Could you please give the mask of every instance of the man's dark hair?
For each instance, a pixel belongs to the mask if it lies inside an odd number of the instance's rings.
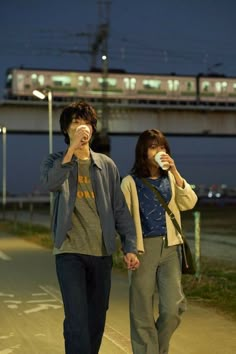
[[[170,148],[166,138],[163,134],[163,133],[156,129],[151,129],[143,132],[139,137],[136,145],[135,154],[135,161],[131,171],[131,173],[135,175],[140,178],[145,177],[149,177],[150,173],[149,168],[147,162],[147,156],[148,148],[154,143],[155,143],[159,146],[164,146],[166,150],[166,151],[170,156]],[[165,175],[167,172],[161,169],[161,174]]]
[[[70,104],[64,108],[60,116],[60,127],[65,139],[64,139],[66,144],[69,145],[70,141],[67,131],[73,119],[82,119],[86,122],[90,124],[91,124],[93,131],[93,135],[96,131],[97,120],[97,116],[96,113],[93,107],[89,104],[83,101],[79,102],[75,102]]]

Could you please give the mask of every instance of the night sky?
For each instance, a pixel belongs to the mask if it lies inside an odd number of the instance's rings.
[[[236,0],[231,0],[114,0],[110,2],[109,21],[109,40],[108,44],[109,68],[123,69],[129,72],[155,73],[159,74],[170,73],[194,75],[201,73],[215,73],[236,77],[235,17],[236,11]],[[65,1],[51,0],[0,0],[0,99],[3,91],[5,70],[9,67],[26,67],[48,69],[89,70],[91,65],[91,55],[87,53],[90,49],[99,25],[107,19],[99,14],[98,0],[69,0]],[[235,160],[236,138],[219,139],[209,138],[191,140],[183,139],[171,140],[174,154],[181,171],[190,182],[207,185],[224,183],[235,187]],[[47,141],[49,137],[23,136],[8,135],[8,190],[13,193],[27,193],[37,190],[39,185],[39,165],[43,156],[48,150]],[[127,174],[133,162],[132,153],[137,138],[131,138],[123,145],[117,139],[112,141],[112,156],[117,164],[122,175]],[[54,150],[64,148],[63,139],[58,137],[54,140]],[[120,146],[130,146],[130,156],[121,153]],[[29,165],[34,166],[30,174],[26,172]],[[14,176],[18,176],[22,183],[17,184]],[[101,59],[97,58],[97,66],[101,68]],[[23,144],[25,160],[21,160]],[[29,147],[34,144],[34,155]]]
[[[208,73],[213,71],[231,76],[236,76],[235,20],[236,6],[236,0],[146,0],[111,0],[109,8],[109,68],[122,68],[129,72],[158,73],[196,74],[200,72]],[[68,0],[63,2],[56,0],[1,0],[0,7],[0,87],[2,87],[5,71],[9,66],[16,67],[22,65],[26,67],[83,70],[89,70],[91,63],[91,55],[78,53],[91,50],[88,43],[93,41],[98,27],[102,20],[106,21],[105,6],[98,8],[98,0]],[[100,58],[96,66],[101,66]]]

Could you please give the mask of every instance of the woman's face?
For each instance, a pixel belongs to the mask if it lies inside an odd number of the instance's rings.
[[[157,164],[154,158],[157,153],[161,151],[166,152],[166,149],[164,145],[159,145],[155,142],[153,142],[149,147],[147,151],[147,157],[148,161],[151,165],[155,164],[153,165],[157,166]]]

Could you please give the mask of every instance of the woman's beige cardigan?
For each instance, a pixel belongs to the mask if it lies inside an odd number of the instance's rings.
[[[181,227],[181,220],[180,211],[188,210],[193,208],[197,201],[197,197],[195,193],[192,189],[190,185],[184,180],[184,188],[177,186],[173,175],[169,171],[168,174],[172,195],[171,199],[168,205],[175,217]],[[145,251],[144,248],[142,232],[141,221],[140,217],[138,196],[135,182],[131,175],[125,176],[122,181],[121,186],[123,192],[129,209],[134,221],[136,229],[137,239],[137,249],[139,253],[143,253]],[[175,228],[169,216],[166,211],[165,216],[166,216],[167,236],[167,240],[168,246],[170,246],[182,243],[182,238]]]

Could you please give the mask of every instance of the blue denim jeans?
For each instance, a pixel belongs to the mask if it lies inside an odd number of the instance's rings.
[[[100,257],[78,254],[65,253],[65,254],[56,255],[56,268],[58,280],[61,291],[64,307],[65,316],[64,325],[65,354],[98,354],[101,343],[105,325],[106,316],[106,312],[108,308],[111,283],[112,256]]]
[[[139,256],[141,266],[130,274],[130,314],[131,338],[133,354],[167,354],[169,349],[169,343],[172,335],[180,323],[180,315],[186,310],[186,301],[182,290],[180,262],[178,246],[167,247],[165,238],[159,237],[144,239],[145,254]],[[155,308],[158,308],[158,314],[155,313]],[[154,300],[158,299],[156,306]]]

